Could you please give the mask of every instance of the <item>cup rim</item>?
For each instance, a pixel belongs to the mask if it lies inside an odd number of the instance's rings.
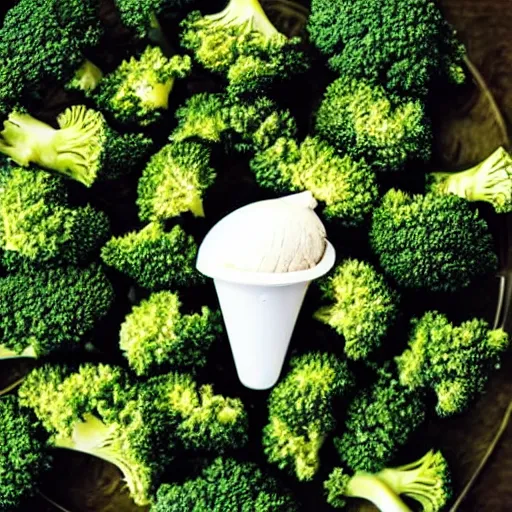
[[[200,250],[196,263],[196,267],[198,271],[207,276],[216,280],[221,280],[239,284],[259,286],[283,286],[312,281],[326,274],[334,266],[336,254],[334,248],[330,242],[326,240],[326,248],[323,256],[319,263],[314,267],[310,269],[298,271],[277,273],[261,272],[250,272],[208,264],[206,258],[202,258]]]

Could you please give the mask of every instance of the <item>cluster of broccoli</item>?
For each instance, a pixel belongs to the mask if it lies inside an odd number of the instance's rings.
[[[0,149],[0,359],[33,358],[33,367],[14,394],[15,383],[0,391],[0,512],[26,509],[52,465],[55,449],[78,450],[118,466],[136,505],[149,506],[152,512],[193,511],[295,512],[302,509],[298,499],[275,476],[281,470],[289,482],[323,480],[326,503],[342,509],[351,496],[370,500],[383,512],[409,511],[401,496],[416,501],[423,512],[441,512],[453,493],[446,459],[436,449],[403,466],[403,449],[428,418],[463,414],[484,388],[511,343],[505,331],[475,317],[456,324],[445,312],[428,308],[400,311],[407,298],[461,291],[481,276],[491,275],[499,267],[493,237],[479,207],[485,201],[498,213],[512,212],[512,158],[503,147],[475,166],[459,172],[425,172],[432,153],[431,99],[437,86],[465,81],[464,50],[432,0],[312,0],[309,13],[287,1],[229,0],[215,14],[208,3],[189,0],[19,0],[7,12],[0,28],[0,114],[3,120]],[[293,354],[278,384],[267,394],[264,424],[252,423],[254,406],[231,393],[216,394],[226,367],[216,359],[227,343],[220,313],[205,279],[195,268],[199,242],[215,221],[209,201],[223,183],[233,197],[222,197],[224,211],[241,202],[237,179],[266,198],[308,190],[320,204],[319,213],[339,254],[337,265],[315,288],[319,303],[303,321],[335,341],[325,350],[310,343],[305,352]],[[317,97],[305,99],[294,83],[306,83],[322,65],[332,70]],[[277,27],[280,14],[296,10],[310,37],[292,35]],[[243,169],[235,179],[228,171],[233,161]],[[119,42],[112,32],[115,25],[123,28]],[[182,461],[195,460],[181,475]],[[257,446],[263,461],[252,460]]]

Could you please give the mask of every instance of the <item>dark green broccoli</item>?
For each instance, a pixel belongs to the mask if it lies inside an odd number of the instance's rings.
[[[490,203],[498,213],[508,213],[512,211],[512,158],[504,148],[500,147],[484,160],[477,165],[464,171],[456,172],[434,172],[427,174],[427,191],[443,194],[451,193],[471,201],[482,201]]]
[[[350,404],[347,410],[345,424],[341,425],[339,429],[341,436],[335,438],[334,442],[343,463],[353,471],[378,472],[391,462],[399,449],[406,444],[410,437],[425,419],[426,407],[422,393],[410,390],[401,384],[387,365],[379,370],[377,381],[357,394]]]
[[[164,484],[158,489],[156,501],[151,508],[151,512],[224,512],[231,511],[256,512],[298,512],[298,505],[290,494],[277,480],[266,474],[255,464],[248,462],[242,462],[229,458],[217,457],[196,479],[186,481],[182,484]]]
[[[151,158],[143,171],[138,184],[138,193],[137,204],[139,208],[139,218],[144,221],[164,220],[175,217],[189,211],[199,217],[204,216],[203,201],[203,194],[214,182],[216,174],[210,163],[211,150],[203,144],[195,142],[168,143]]]
[[[89,187],[99,178],[116,178],[120,173],[125,174],[144,163],[152,146],[152,141],[143,135],[129,133],[120,135],[108,126],[102,114],[83,105],[77,105],[67,109],[57,117],[58,129],[38,120],[29,114],[18,111],[11,112],[0,135],[0,151],[22,167],[27,167],[31,163],[56,172],[73,179]]]
[[[484,390],[490,375],[499,365],[504,352],[510,347],[510,341],[506,332],[501,329],[491,330],[487,322],[481,319],[474,319],[464,322],[459,326],[454,326],[445,315],[434,311],[429,311],[420,318],[412,319],[412,330],[409,341],[409,348],[396,358],[401,384],[413,390],[432,389],[437,397],[436,413],[441,416],[448,416],[464,411],[476,396]]]
[[[181,41],[184,47],[195,52],[195,57],[205,68],[225,76],[228,81],[228,93],[236,95],[247,93],[260,94],[277,81],[288,79],[308,69],[308,60],[305,53],[301,48],[300,38],[289,38],[278,32],[267,17],[258,0],[229,0],[227,5],[220,13],[203,15],[198,10],[191,13],[182,23],[183,31]]]
[[[291,370],[285,377],[272,391],[269,398],[269,422],[264,429],[263,440],[264,451],[270,463],[275,463],[282,469],[286,469],[300,480],[311,480],[319,469],[320,464],[319,453],[326,438],[336,426],[334,403],[336,399],[346,397],[353,387],[355,383],[346,363],[331,354],[313,352],[291,359]]]
[[[167,367],[177,370],[187,370],[204,366],[207,362],[206,356],[212,344],[222,332],[222,323],[220,313],[211,311],[208,307],[203,306],[201,313],[185,314],[181,311],[181,305],[178,295],[169,291],[162,291],[153,294],[134,308],[121,325],[120,334],[120,346],[130,366],[137,375],[152,375],[157,368]]]
[[[328,59],[329,66],[341,76],[365,78],[374,83],[383,85],[388,90],[414,96],[425,96],[434,77],[443,75],[452,82],[461,84],[464,80],[463,59],[464,50],[462,45],[456,40],[454,30],[444,19],[437,5],[429,0],[389,0],[385,2],[378,0],[355,0],[348,2],[341,0],[312,0],[308,28],[312,42]]]
[[[0,192],[0,247],[3,251],[3,264],[8,268],[12,269],[29,264],[40,266],[51,263],[80,264],[90,261],[109,236],[109,221],[105,214],[90,207],[72,207],[68,204],[66,187],[62,179],[41,170],[30,170],[13,167]]]
[[[331,275],[326,278],[319,284],[325,298],[334,303],[321,308],[315,313],[314,317],[335,329],[345,340],[344,350],[347,357],[354,360],[367,360],[381,345],[389,328],[395,320],[398,314],[398,296],[387,284],[382,276],[368,263],[349,258],[335,268]]]
[[[147,126],[159,121],[168,109],[169,97],[174,85],[175,79],[187,77],[191,69],[191,60],[189,56],[182,56],[176,55],[171,58],[167,58],[160,48],[148,46],[138,58],[132,56],[129,60],[125,60],[111,73],[105,76],[94,91],[94,99],[99,109],[110,114],[121,122]]]
[[[108,311],[113,301],[113,288],[99,266],[93,265],[88,268],[63,267],[12,274],[0,279],[0,335],[1,345],[10,352],[38,357],[60,350],[72,349],[78,346],[81,340]]]
[[[381,85],[373,85],[369,82],[344,76],[331,83],[328,87],[316,115],[315,131],[336,148],[356,159],[362,158],[374,169],[379,171],[400,170],[409,162],[426,162],[431,156],[431,128],[421,101],[409,99],[389,94]]]
[[[329,219],[336,220],[347,226],[360,225],[372,210],[377,202],[378,192],[375,174],[363,160],[355,161],[349,155],[339,156],[333,147],[317,137],[307,137],[300,145],[295,139],[279,138],[274,145],[256,155],[249,163],[259,185],[281,193],[290,192],[310,191],[316,199],[326,204],[322,213]]]
[[[171,374],[134,384],[123,369],[103,364],[83,364],[76,371],[54,364],[34,369],[28,376],[19,391],[21,405],[33,409],[36,415],[51,435],[50,446],[80,451],[101,458],[118,466],[122,472],[133,499],[137,505],[148,505],[153,499],[164,472],[173,461],[177,447],[220,451],[245,439],[246,419],[241,401],[214,395],[210,385],[199,388],[189,375]]]
[[[199,93],[190,97],[184,105],[177,109],[175,115],[178,121],[178,125],[171,135],[170,139],[177,142],[189,139],[198,139],[202,141],[213,143],[223,143],[240,151],[249,151],[262,150],[268,148],[280,137],[294,137],[297,132],[296,122],[288,111],[280,108],[275,102],[265,97],[260,97],[250,101],[233,98],[221,93]]]
[[[57,84],[63,84],[69,80],[85,60],[84,51],[98,46],[102,31],[98,14],[99,0],[20,0],[6,13],[0,32],[0,59],[2,63],[0,71],[0,104],[5,113],[27,98],[40,97],[47,88]]]
[[[127,275],[136,281],[138,285],[151,290],[157,290],[178,287],[186,287],[204,283],[204,277],[195,269],[195,263],[198,247],[193,237],[186,234],[182,227],[178,225],[174,226],[170,232],[165,232],[162,222],[152,222],[140,230],[128,233],[122,236],[111,238],[101,250],[101,257],[104,263]]]
[[[398,496],[402,494],[418,502],[421,506],[423,512],[438,512],[442,510],[452,495],[451,480],[447,463],[441,452],[431,450],[420,459],[409,464],[394,468],[386,468],[374,474],[362,472],[357,472],[351,476],[344,472],[342,468],[335,468],[324,485],[327,492],[327,500],[329,504],[337,508],[344,508],[348,497],[362,498],[371,501],[381,512],[410,512],[410,508],[403,503]]]
[[[497,256],[494,251],[492,238],[486,222],[477,213],[471,209],[467,201],[454,195],[441,195],[430,193],[423,195],[410,195],[404,192],[392,189],[384,197],[380,206],[374,210],[370,234],[370,242],[384,272],[400,286],[412,289],[424,289],[434,291],[453,291],[468,286],[473,278],[492,272],[497,268]]]
[[[1,480],[0,491],[0,512],[11,512],[20,508],[25,499],[29,498],[36,493],[39,480],[50,467],[50,457],[46,446],[47,436],[45,432],[37,422],[27,411],[20,409],[17,398],[13,394],[0,399],[0,469]]]

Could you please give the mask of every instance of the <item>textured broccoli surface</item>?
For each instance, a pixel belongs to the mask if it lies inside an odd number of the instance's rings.
[[[412,391],[402,385],[394,375],[389,367],[385,366],[379,370],[377,381],[369,387],[360,391],[351,402],[347,410],[345,424],[339,427],[340,436],[335,438],[334,442],[343,463],[353,471],[376,472],[388,465],[401,447],[406,444],[410,437],[425,419],[426,407],[422,392]]]
[[[203,283],[205,278],[195,269],[195,263],[198,247],[193,237],[187,234],[181,226],[176,225],[169,232],[165,231],[162,223],[153,221],[138,231],[131,232],[121,236],[111,238],[101,250],[101,256],[104,263],[127,275],[136,281],[138,285],[151,290],[157,290],[178,287],[185,287]]]
[[[290,78],[308,69],[308,62],[299,38],[289,38],[278,32],[269,20],[258,0],[230,0],[223,10],[215,14],[202,15],[199,11],[192,12],[182,23],[183,31],[181,41],[183,46],[193,51],[197,60],[206,68],[225,76],[228,82],[227,91],[233,95],[240,95],[245,93],[256,94],[263,92],[276,82]]]
[[[206,305],[201,309],[201,313],[185,314],[181,311],[181,305],[178,295],[169,291],[162,291],[153,294],[134,308],[121,325],[120,334],[120,347],[124,352],[130,366],[138,375],[149,375],[154,374],[156,369],[164,367],[183,370],[192,369],[204,366],[207,361],[206,356],[212,344],[223,330],[220,313],[211,311]]]
[[[138,196],[137,201],[140,219],[151,221],[168,219],[189,211],[196,216],[204,216],[203,201],[203,194],[214,182],[216,174],[210,163],[211,150],[202,144],[195,142],[168,143],[152,157],[143,171],[138,186]]]
[[[299,510],[299,506],[290,494],[277,480],[266,474],[255,464],[248,462],[240,462],[230,458],[217,457],[197,478],[187,481],[180,485],[163,484],[158,491],[156,502],[151,508],[151,512],[181,512],[186,510],[192,512],[222,512],[238,510],[245,512],[294,512]]]
[[[434,77],[441,75],[456,84],[464,81],[462,63],[464,48],[456,39],[454,31],[444,19],[437,5],[429,0],[391,0],[384,3],[379,0],[355,0],[348,2],[341,0],[312,0],[308,28],[311,40],[328,59],[329,66],[340,75],[367,79],[386,88],[406,95],[425,96]]]
[[[269,462],[277,464],[279,468],[286,469],[300,480],[311,480],[318,471],[320,464],[319,452],[326,438],[335,427],[335,400],[348,395],[354,386],[354,379],[345,362],[330,354],[312,352],[292,359],[290,363],[292,369],[272,391],[269,397],[269,422],[264,429],[263,442],[264,450]]]
[[[16,273],[0,279],[0,335],[1,345],[14,352],[20,354],[29,347],[37,357],[46,355],[55,351],[68,350],[77,347],[83,338],[108,311],[113,302],[114,294],[112,286],[99,266],[93,265],[87,268],[65,267]]]
[[[5,182],[0,193],[0,246],[3,250],[3,265],[12,269],[29,264],[39,267],[54,263],[80,264],[90,261],[96,254],[109,235],[109,221],[105,214],[89,206],[72,208],[69,204],[65,184],[62,179],[40,170],[13,168]]]
[[[159,47],[148,46],[139,57],[132,57],[128,60],[123,61],[114,71],[103,78],[94,92],[94,99],[99,109],[109,113],[120,122],[136,124],[142,126],[147,126],[160,121],[168,108],[170,94],[172,90],[176,79],[186,78],[191,69],[191,61],[189,56],[174,56],[168,59]]]
[[[474,278],[491,272],[497,268],[497,257],[494,251],[492,238],[486,222],[468,205],[467,201],[454,195],[442,195],[430,193],[425,195],[410,195],[404,192],[392,189],[384,197],[380,206],[374,210],[370,232],[370,242],[384,272],[400,286],[405,288],[447,292],[463,288],[469,285]]]
[[[343,336],[345,341],[344,350],[347,357],[354,360],[367,360],[375,350],[379,349],[390,327],[396,319],[399,312],[398,307],[398,295],[387,284],[383,277],[368,263],[349,258],[335,268],[333,272],[320,283],[324,298],[333,303],[320,309],[314,314],[315,318],[330,326]]]
[[[328,86],[316,115],[315,129],[317,134],[329,141],[334,147],[356,159],[362,158],[374,169],[379,171],[400,170],[409,162],[426,162],[431,156],[431,128],[422,102],[389,94],[381,85],[374,85],[367,81],[345,76],[334,81]]]
[[[436,411],[441,416],[447,416],[464,411],[475,397],[484,390],[490,375],[499,365],[504,352],[509,348],[510,341],[506,332],[501,329],[491,329],[487,322],[477,318],[464,322],[459,326],[453,325],[446,316],[435,311],[429,311],[420,318],[413,319],[408,349],[396,359],[399,371],[400,382],[412,390],[425,389],[432,389],[437,397]]]
[[[256,154],[249,164],[259,185],[277,192],[297,192],[309,190],[317,200],[325,204],[323,214],[329,219],[335,220],[347,226],[356,226],[361,224],[376,205],[378,192],[375,175],[363,160],[354,160],[349,155],[339,156],[334,148],[324,141],[316,137],[307,137],[300,145],[295,139],[279,138],[273,146]]]
[[[11,512],[18,509],[26,499],[36,494],[39,480],[50,467],[50,457],[46,448],[47,435],[38,423],[25,410],[21,410],[15,396],[10,395],[0,399],[0,469],[1,478],[0,493],[0,512]]]

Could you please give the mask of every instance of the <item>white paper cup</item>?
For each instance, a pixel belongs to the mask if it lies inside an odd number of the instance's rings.
[[[200,248],[196,266],[201,273],[213,278],[232,351],[238,376],[243,385],[249,388],[259,390],[269,389],[278,381],[298,315],[310,282],[324,275],[333,267],[335,260],[335,250],[328,241],[326,250],[321,261],[311,269],[296,272],[278,273],[247,272],[224,268],[216,268],[207,257],[208,249]]]

